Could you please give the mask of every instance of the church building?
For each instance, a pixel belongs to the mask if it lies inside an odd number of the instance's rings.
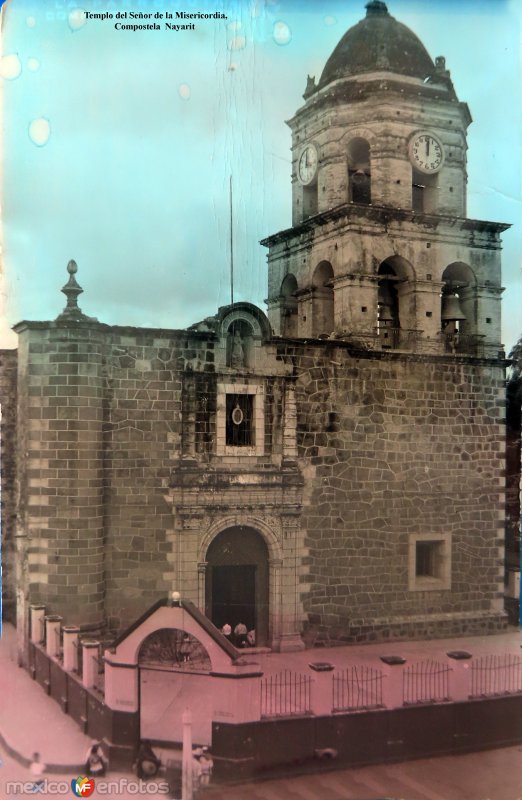
[[[248,302],[236,302],[184,331],[107,325],[79,310],[76,262],[69,262],[65,310],[54,320],[17,323],[18,351],[1,353],[4,580],[6,607],[16,599],[17,626],[24,641],[31,605],[38,604],[85,632],[120,633],[172,590],[191,602],[217,626],[243,624],[256,635],[256,644],[282,650],[385,639],[442,637],[493,632],[504,628],[505,424],[505,357],[500,340],[501,235],[508,225],[466,217],[468,106],[457,97],[443,56],[433,60],[415,34],[392,17],[383,1],[369,0],[364,19],[345,33],[317,79],[308,77],[303,102],[289,122],[292,135],[292,225],[268,237],[268,314]]]

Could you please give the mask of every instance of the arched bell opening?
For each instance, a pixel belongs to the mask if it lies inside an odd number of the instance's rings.
[[[233,632],[238,624],[245,625],[248,631],[255,631],[255,645],[266,645],[269,637],[268,623],[269,619],[269,555],[267,546],[261,534],[251,527],[236,526],[224,530],[215,537],[208,548],[206,558],[205,606],[206,614],[219,629],[229,624]]]
[[[371,174],[370,147],[368,142],[360,136],[351,140],[348,146],[348,201],[354,203],[367,205],[371,204]]]
[[[280,326],[281,335],[288,337],[296,337],[298,334],[298,303],[296,295],[298,287],[296,277],[290,273],[284,279],[281,285],[280,296],[280,313],[281,317]]]
[[[474,273],[468,265],[461,262],[456,262],[447,266],[442,275],[441,304],[441,331],[446,335],[461,334],[476,334],[476,281]]]
[[[329,262],[325,261],[319,263],[314,272],[312,279],[312,335],[316,337],[331,335],[334,330],[334,295],[333,282],[334,274],[332,266]]]
[[[242,319],[235,319],[229,326],[227,330],[227,366],[238,369],[252,366],[253,334],[252,326],[246,321]]]
[[[378,334],[382,338],[384,347],[398,347],[401,340],[401,330],[415,329],[415,302],[413,294],[414,282],[413,268],[406,260],[398,256],[393,256],[383,261],[378,267],[378,286],[377,307],[378,311],[377,326]]]

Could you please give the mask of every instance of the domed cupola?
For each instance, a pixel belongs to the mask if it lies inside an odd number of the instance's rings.
[[[432,76],[435,71],[435,65],[420,40],[409,28],[398,22],[389,14],[386,4],[380,0],[372,0],[366,6],[366,17],[346,32],[327,61],[319,82],[319,89],[338,79],[378,71],[384,71],[417,78],[424,80]]]

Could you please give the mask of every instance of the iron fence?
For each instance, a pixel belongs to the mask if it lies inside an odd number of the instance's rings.
[[[382,672],[366,665],[359,665],[350,667],[334,674],[332,686],[333,690],[333,698],[332,705],[333,711],[346,711],[378,708],[383,706],[382,697]]]
[[[311,686],[312,680],[310,676],[285,670],[279,673],[261,679],[261,716],[265,717],[305,715],[311,713]]]
[[[502,655],[487,655],[472,661],[471,668],[471,698],[505,695],[513,694],[522,692],[522,658],[511,654]]]
[[[410,665],[403,670],[403,705],[410,705],[435,703],[449,700],[449,674],[451,667],[434,661],[425,661]]]

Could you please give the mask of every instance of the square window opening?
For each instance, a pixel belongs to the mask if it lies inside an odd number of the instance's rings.
[[[442,555],[442,541],[416,541],[416,554],[415,571],[416,577],[434,577],[436,578],[440,576]]]
[[[255,445],[254,428],[254,395],[246,394],[226,394],[226,445],[236,447],[250,447]]]

